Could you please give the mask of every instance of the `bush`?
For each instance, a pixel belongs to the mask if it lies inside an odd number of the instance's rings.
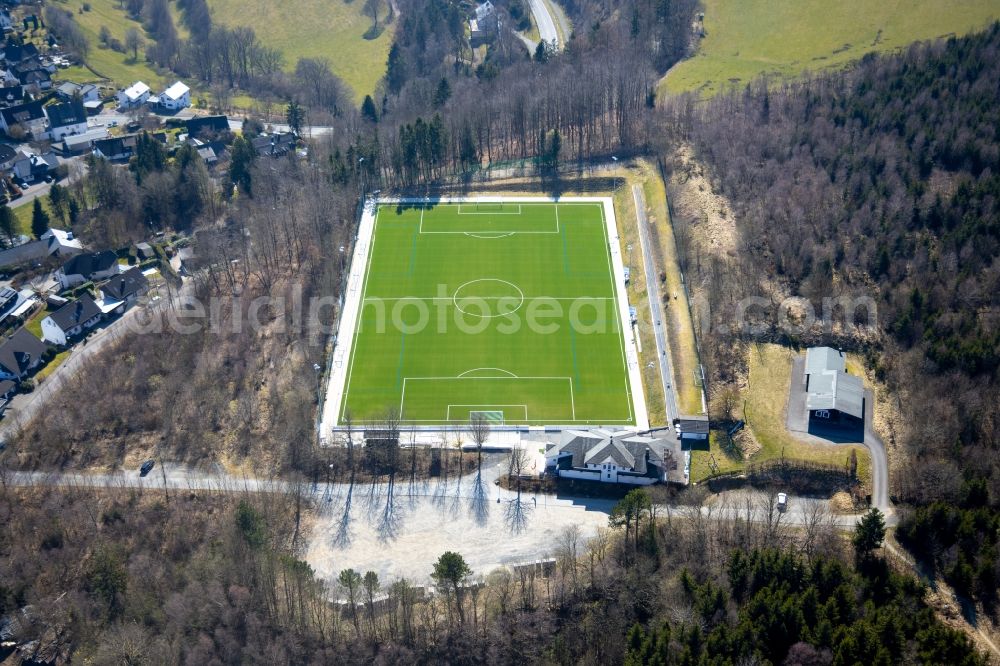
[[[26,379],[20,383],[20,392],[25,393],[30,393],[34,391],[35,387],[35,383],[33,379]]]

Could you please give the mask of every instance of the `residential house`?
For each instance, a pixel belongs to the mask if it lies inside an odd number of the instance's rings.
[[[99,89],[95,84],[80,84],[72,82],[67,82],[62,84],[56,89],[56,93],[59,98],[65,102],[69,102],[78,97],[83,102],[100,102]]]
[[[56,345],[65,346],[69,341],[94,327],[101,319],[103,314],[101,309],[89,294],[85,294],[76,300],[68,303],[42,320],[43,340]]]
[[[44,138],[46,131],[47,117],[44,110],[42,100],[36,100],[0,110],[0,129],[9,134],[13,126],[20,126],[35,138]]]
[[[4,107],[10,107],[19,105],[31,100],[26,94],[24,87],[15,79],[13,83],[6,82],[0,89],[0,104]]]
[[[8,64],[12,65],[20,63],[26,60],[35,58],[40,54],[35,43],[15,44],[9,42],[0,48],[0,55]]]
[[[206,137],[211,138],[216,135],[230,131],[228,117],[222,115],[205,116],[188,119],[185,123],[188,135],[192,138],[202,138]]]
[[[283,156],[295,149],[296,142],[295,137],[291,132],[283,133],[262,134],[252,139],[252,144],[258,156],[263,156],[274,157]]]
[[[62,148],[65,153],[73,155],[79,155],[92,150],[96,142],[107,139],[109,135],[107,129],[103,127],[97,127],[78,134],[66,136],[63,141]]]
[[[40,240],[47,242],[48,254],[53,256],[62,257],[71,257],[76,255],[82,253],[83,249],[81,242],[75,238],[72,231],[66,231],[61,229],[51,228],[40,237]]]
[[[46,345],[22,326],[0,344],[0,379],[19,381],[23,379],[41,364]]]
[[[672,438],[657,438],[635,434],[630,431],[614,431],[602,429],[589,430],[567,430],[562,432],[560,442],[550,445],[546,453],[546,473],[556,477],[632,485],[648,485],[659,482],[684,482],[682,465],[677,464],[681,459],[680,443]]]
[[[9,287],[0,288],[0,319],[4,318],[11,311],[18,305],[19,297],[18,291]]]
[[[82,101],[76,100],[66,103],[54,104],[44,107],[49,120],[49,135],[52,141],[61,141],[65,136],[85,133],[88,129],[87,114]]]
[[[7,403],[16,390],[17,384],[11,380],[6,379],[4,380],[0,380],[0,401],[2,401],[2,405],[1,409],[5,408]]]
[[[127,160],[134,154],[137,143],[137,135],[125,135],[127,136],[115,137],[94,141],[93,155],[114,161],[117,160]]]
[[[152,247],[148,242],[141,242],[136,244],[136,253],[140,260],[144,260],[152,258],[156,256],[155,252]]]
[[[18,157],[18,151],[13,147],[7,144],[0,144],[0,171],[6,172],[8,170],[12,168]]]
[[[191,106],[190,92],[190,88],[182,82],[177,81],[163,92],[159,97],[159,106],[170,111],[178,111]]]
[[[8,288],[0,290],[0,323],[6,326],[25,317],[32,311],[39,301],[34,289],[26,288],[18,291]],[[11,295],[7,290],[15,292]]]
[[[123,109],[129,109],[138,107],[146,103],[150,96],[151,91],[148,85],[140,81],[133,84],[129,87],[119,92],[117,96],[119,107]]]
[[[30,182],[35,180],[42,179],[57,168],[59,164],[58,159],[54,153],[50,152],[43,155],[38,155],[32,152],[26,152],[21,150],[15,160],[12,170],[17,177]]]
[[[110,278],[118,273],[118,266],[117,255],[110,250],[97,253],[90,253],[77,255],[69,260],[57,271],[56,277],[64,291],[85,282]]]
[[[810,421],[818,419],[824,422],[849,420],[860,421],[864,416],[864,387],[861,378],[846,373],[846,357],[843,352],[827,347],[816,347],[807,349],[803,380],[806,396],[806,405]]]
[[[46,90],[52,87],[51,71],[37,59],[33,59],[22,62],[11,67],[11,71],[17,78],[21,85],[28,87],[36,87],[40,90]]]
[[[117,314],[121,314],[138,300],[148,289],[148,281],[140,268],[136,266],[110,279],[101,287],[102,297],[101,309],[105,313],[113,312]]]

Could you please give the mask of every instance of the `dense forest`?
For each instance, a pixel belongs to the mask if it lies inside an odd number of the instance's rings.
[[[894,394],[893,408],[901,412],[890,438],[901,447],[891,481],[894,498],[921,506],[935,502],[955,505],[968,495],[969,482],[979,489],[972,516],[943,519],[941,504],[920,510],[902,530],[915,536],[942,522],[976,525],[957,538],[950,529],[920,543],[920,554],[940,559],[967,592],[996,584],[998,571],[995,512],[1000,501],[1000,467],[997,410],[1000,349],[997,296],[1000,276],[1000,110],[996,103],[1000,73],[1000,25],[976,36],[914,46],[896,57],[868,57],[853,69],[780,86],[764,81],[701,106],[678,102],[668,110],[672,124],[708,166],[712,184],[732,203],[739,249],[724,259],[702,254],[696,242],[688,243],[688,271],[706,289],[712,321],[703,344],[719,388],[740,374],[738,357],[732,354],[734,308],[741,298],[763,296],[776,306],[786,296],[805,297],[821,314],[823,298],[870,297],[878,307],[875,330],[865,327],[867,312],[835,313],[841,320],[831,331],[784,327],[771,310],[763,332],[749,337],[736,330],[736,339],[775,339],[794,343],[832,341],[863,352],[877,375]],[[676,219],[680,238],[695,238],[699,220]]]

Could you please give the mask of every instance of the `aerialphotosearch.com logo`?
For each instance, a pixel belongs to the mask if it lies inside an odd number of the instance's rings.
[[[621,330],[621,305],[615,297],[578,297],[526,296],[517,285],[503,280],[485,279],[469,281],[456,289],[440,283],[433,296],[367,297],[362,301],[359,322],[365,334],[399,332],[409,336],[431,330],[439,335],[454,331],[472,335],[489,332],[512,335],[526,330],[539,335],[553,335],[566,327],[580,335],[604,334]],[[126,320],[130,331],[145,334],[167,331],[183,335],[206,331],[219,335],[234,335],[246,332],[296,333],[305,335],[311,343],[322,344],[335,332],[343,305],[338,296],[303,297],[302,285],[295,285],[280,295],[213,297],[204,302],[192,296],[176,298],[173,305],[141,310]],[[877,322],[877,305],[870,296],[819,298],[819,311],[811,300],[794,296],[779,301],[754,295],[733,303],[732,317],[715,317],[714,325],[708,301],[693,299],[691,308],[699,333],[734,334],[757,336],[777,332],[796,335],[815,330],[832,331],[837,324],[874,328]],[[687,307],[683,301],[673,300],[664,307],[664,316],[669,316],[669,308]],[[654,315],[659,326],[660,315]]]

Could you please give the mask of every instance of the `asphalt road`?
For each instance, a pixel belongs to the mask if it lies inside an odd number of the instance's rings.
[[[559,43],[558,33],[556,29],[555,23],[544,0],[529,0],[530,8],[533,15],[539,32],[540,38],[544,41],[554,45],[558,51],[564,46]]]
[[[518,495],[493,484],[500,472],[497,455],[485,458],[481,479],[471,474],[460,479],[416,481],[412,486],[405,478],[397,481],[391,494],[386,484],[305,484],[304,489],[312,499],[316,514],[304,557],[320,577],[333,580],[344,567],[375,571],[387,579],[404,576],[420,584],[427,583],[434,561],[446,550],[461,552],[479,578],[498,566],[532,562],[551,555],[563,528],[576,524],[584,541],[606,525],[615,501],[529,493]],[[3,482],[9,486],[46,486],[76,488],[199,490],[230,493],[284,493],[294,488],[288,481],[247,477],[220,471],[194,470],[177,465],[158,463],[144,479],[135,469],[110,474],[22,472],[5,472]],[[660,505],[658,512],[674,519],[700,519],[798,527],[817,521],[845,530],[853,529],[860,515],[830,515],[826,499],[790,498],[787,512],[778,513],[766,494],[743,490],[714,495],[705,506]]]
[[[662,300],[658,281],[656,277],[659,273],[652,250],[652,241],[649,235],[649,222],[647,218],[644,195],[640,186],[633,184],[632,189],[637,217],[637,223],[642,251],[650,311],[656,345],[656,350],[665,400],[665,406],[667,423],[672,423],[673,419],[680,416],[677,406],[675,393],[672,387],[672,371],[663,315]]]

